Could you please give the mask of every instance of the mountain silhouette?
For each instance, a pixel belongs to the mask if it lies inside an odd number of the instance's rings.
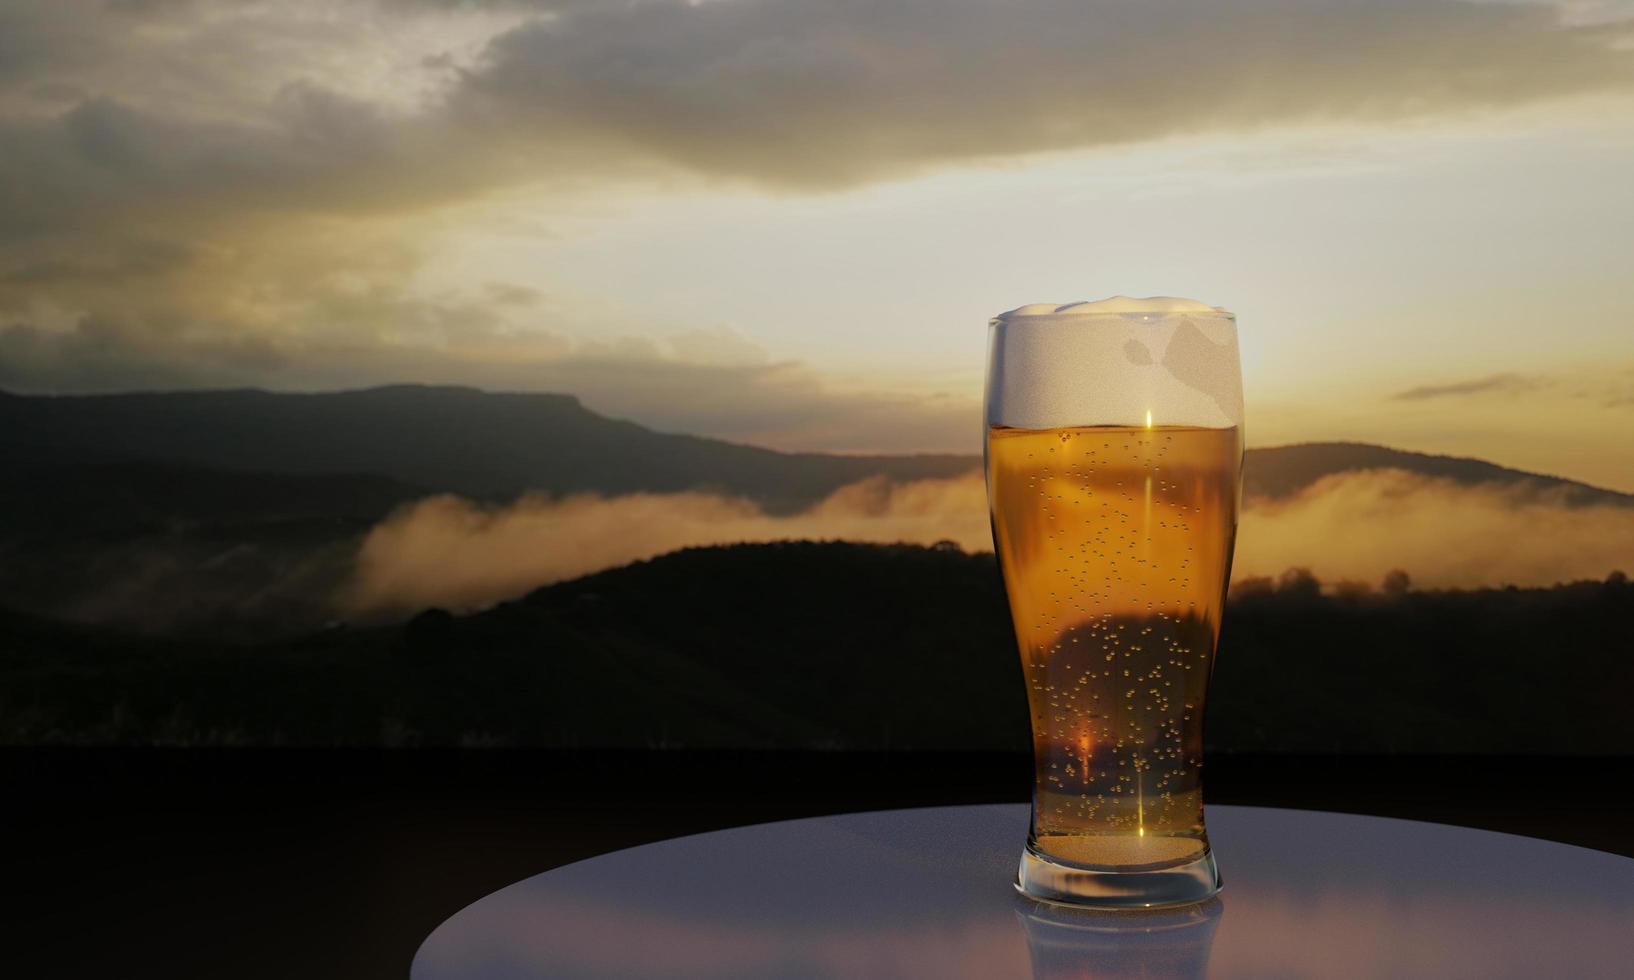
[[[123,484],[177,487],[166,506],[181,513],[183,499],[214,509],[199,492],[179,490],[187,481],[208,480],[221,496],[266,501],[263,475],[372,477],[372,487],[347,487],[343,481],[307,484],[299,494],[312,503],[330,493],[341,512],[373,494],[391,503],[419,492],[452,492],[483,499],[507,499],[525,491],[610,494],[706,490],[747,497],[775,514],[810,506],[842,486],[876,475],[897,481],[961,475],[981,467],[977,454],[871,455],[788,453],[697,436],[664,433],[597,414],[568,394],[488,393],[467,387],[397,386],[314,394],[234,390],[62,396],[0,395],[0,455],[22,473],[8,481],[11,494],[51,496],[90,469],[46,474],[48,467],[100,465],[93,483],[104,490]],[[1328,475],[1387,467],[1467,485],[1488,484],[1539,492],[1558,492],[1567,503],[1634,505],[1633,496],[1478,460],[1408,452],[1364,443],[1312,443],[1247,451],[1244,490],[1251,497],[1284,499]]]
[[[1511,469],[1478,459],[1416,453],[1363,443],[1336,442],[1299,444],[1247,450],[1244,468],[1244,495],[1279,500],[1292,496],[1325,477],[1362,470],[1395,469],[1468,486],[1485,485],[1539,494],[1555,493],[1569,506],[1604,504],[1634,507],[1634,495],[1599,488],[1568,479]]]
[[[782,452],[693,436],[669,434],[595,414],[569,395],[488,393],[468,388],[403,385],[333,393],[299,394],[236,390],[75,396],[0,396],[0,451],[15,464],[101,464],[146,461],[237,471],[308,475],[366,474],[428,489],[490,499],[512,497],[523,492],[617,494],[701,489],[748,497],[777,513],[809,505],[846,485],[874,475],[903,480],[959,475],[977,465],[973,458],[954,455],[862,456]]]
[[[564,394],[492,394],[466,388],[395,386],[324,394],[288,394],[249,390],[74,396],[0,396],[0,605],[68,621],[113,624],[160,633],[245,639],[310,630],[335,616],[333,598],[351,576],[358,548],[368,530],[404,504],[447,491],[487,501],[507,501],[524,492],[617,494],[698,490],[747,497],[772,514],[800,511],[848,484],[875,477],[897,482],[978,472],[980,457],[955,455],[860,456],[781,452],[694,436],[668,434],[596,414]],[[1633,496],[1469,459],[1427,455],[1356,443],[1318,443],[1248,451],[1244,489],[1249,500],[1288,498],[1330,475],[1387,467],[1464,484],[1502,487],[1571,504],[1634,505]]]

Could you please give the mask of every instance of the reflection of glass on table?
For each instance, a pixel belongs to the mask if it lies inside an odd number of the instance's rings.
[[[1018,897],[1016,916],[1026,933],[1034,980],[1121,980],[1125,978],[1165,977],[1180,980],[1205,977],[1215,930],[1224,911],[1220,898],[1183,908],[1142,912],[1108,912],[1062,907]]]

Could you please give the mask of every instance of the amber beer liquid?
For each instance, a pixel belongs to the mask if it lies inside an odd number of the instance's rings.
[[[993,426],[988,435],[988,473],[995,540],[1021,652],[1035,743],[1035,824],[1030,845],[1043,855],[1073,866],[1113,870],[1157,869],[1198,859],[1205,845],[1201,791],[1201,715],[1217,642],[1237,520],[1238,473],[1242,452],[1238,430],[1185,427],[1084,427],[1030,430]]]
[[[1025,674],[1035,748],[1034,824],[1027,849],[1064,866],[1099,871],[1159,871],[1199,860],[1206,853],[1201,790],[1201,715],[1219,634],[1237,520],[1242,445],[1238,427],[1113,426],[1025,429],[994,425],[988,429],[988,481],[996,550],[1004,575]]]

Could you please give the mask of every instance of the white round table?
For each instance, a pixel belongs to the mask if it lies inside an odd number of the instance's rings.
[[[1220,806],[1207,808],[1210,835],[1226,884],[1222,896],[1203,905],[1169,912],[1084,913],[1033,904],[1011,886],[1027,826],[1028,807],[1009,804],[874,812],[772,823],[686,837],[615,852],[531,877],[478,900],[443,923],[420,947],[411,969],[414,980],[506,980],[549,977],[643,978],[1366,977],[1578,978],[1634,976],[1634,859],[1535,839],[1427,823],[1320,812]]]

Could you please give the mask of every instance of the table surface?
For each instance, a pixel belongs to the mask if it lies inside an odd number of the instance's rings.
[[[1008,804],[873,812],[765,824],[681,838],[613,853],[546,872],[492,893],[448,919],[420,947],[411,970],[414,980],[504,980],[545,977],[1415,977],[1626,977],[1634,960],[1634,859],[1530,838],[1412,821],[1308,811],[1220,806],[1207,808],[1210,835],[1226,885],[1221,897],[1200,906],[1170,912],[1086,913],[1038,905],[1016,895],[1011,884],[1029,816],[1026,805]]]

